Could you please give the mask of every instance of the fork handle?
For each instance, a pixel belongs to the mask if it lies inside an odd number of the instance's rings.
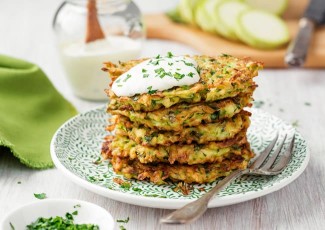
[[[175,211],[162,218],[161,218],[160,222],[162,223],[175,224],[182,224],[194,221],[196,220],[207,210],[209,201],[219,192],[226,187],[234,180],[242,175],[243,175],[249,172],[249,169],[238,169],[226,177],[221,181],[211,190],[200,198],[195,201],[190,203]]]

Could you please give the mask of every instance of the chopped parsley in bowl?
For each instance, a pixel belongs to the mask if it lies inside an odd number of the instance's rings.
[[[95,204],[79,200],[67,199],[45,199],[29,204],[25,205],[13,211],[4,218],[0,225],[0,230],[37,230],[41,229],[56,230],[106,230],[113,230],[114,228],[115,222],[107,210]]]

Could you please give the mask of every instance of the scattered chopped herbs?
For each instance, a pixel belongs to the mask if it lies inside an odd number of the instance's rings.
[[[119,226],[120,230],[128,230],[122,225]]]
[[[143,78],[148,78],[149,76],[149,74],[143,74]]]
[[[180,79],[184,78],[185,74],[181,74],[177,72],[176,71],[174,75],[173,75],[176,80],[180,80]]]
[[[128,223],[130,219],[128,216],[125,220],[119,219],[115,222],[122,223]]]
[[[116,86],[121,87],[123,86],[120,84]]]
[[[188,73],[188,76],[192,78],[194,77],[194,73],[193,72],[189,72],[191,73]]]
[[[157,92],[157,90],[152,90],[152,86],[150,86],[146,89],[148,89],[148,94],[153,94]]]
[[[119,186],[122,188],[128,190],[131,188],[131,183],[129,182],[124,182]]]
[[[23,182],[19,181],[18,180],[17,184],[21,184]]]
[[[158,65],[159,64],[159,60],[152,60],[148,63],[155,65]]]
[[[118,83],[119,83],[121,79],[119,78],[115,81]]]
[[[75,208],[80,208],[82,206],[79,204],[72,206]]]
[[[72,215],[78,215],[78,211],[76,209],[73,213],[72,211]]]
[[[299,127],[299,121],[297,120],[293,122],[292,125],[294,127]]]
[[[35,194],[34,192],[34,197],[38,199],[43,199],[47,198],[46,194],[45,193]]]
[[[73,215],[69,213],[66,213],[65,218],[63,217],[59,217],[59,216],[47,218],[42,217],[38,218],[35,222],[33,222],[29,225],[26,226],[27,230],[34,230],[53,229],[57,229],[78,230],[99,230],[99,226],[98,225],[90,224],[75,224],[74,222]]]
[[[11,222],[8,224],[10,224],[11,230],[15,230],[15,228]]]
[[[168,63],[169,66],[172,66],[174,64],[172,63]]]
[[[161,57],[159,53],[156,57],[156,59],[159,59]]]
[[[187,61],[182,60],[185,65],[188,66],[194,66],[193,63],[185,62]]]
[[[155,73],[159,74],[156,76],[160,76],[158,77],[163,78],[165,75],[165,71],[162,67],[158,69],[153,70],[155,71]]]
[[[148,71],[146,69],[142,69],[142,73],[146,73]]]
[[[122,180],[124,179],[118,178],[113,178],[113,182],[114,182],[120,185],[121,188],[128,190],[131,188],[132,184],[129,182]]]
[[[256,108],[260,108],[265,104],[264,101],[255,101],[254,104],[255,109]]]
[[[122,81],[125,82],[130,78],[131,78],[131,75],[129,74],[127,74],[127,77]]]
[[[174,55],[170,52],[167,52],[167,56],[168,58],[172,58],[173,56]]]
[[[304,105],[307,106],[311,106],[311,103],[309,102],[305,102]]]

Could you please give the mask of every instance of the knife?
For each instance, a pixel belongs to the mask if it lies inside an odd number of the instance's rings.
[[[303,17],[299,21],[299,29],[297,34],[290,44],[287,50],[285,57],[285,63],[292,67],[300,67],[304,65],[306,58],[309,46],[314,30],[316,26],[321,25],[325,23],[325,0],[311,0],[305,12]]]

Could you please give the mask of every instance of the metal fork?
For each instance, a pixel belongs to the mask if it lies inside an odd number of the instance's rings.
[[[276,136],[271,142],[265,150],[252,162],[248,168],[244,169],[239,169],[233,172],[228,176],[221,181],[211,190],[200,198],[171,213],[160,219],[160,223],[175,224],[183,224],[191,222],[196,220],[207,210],[209,201],[219,192],[226,187],[233,181],[237,178],[245,174],[254,175],[276,175],[282,172],[290,161],[293,152],[293,148],[295,136],[293,135],[288,148],[286,148],[284,153],[280,157],[279,155],[284,145],[287,135],[281,140],[277,148],[273,151],[272,151],[275,145],[278,140],[279,135],[277,133]],[[279,158],[277,162],[275,164],[276,158]],[[273,154],[269,153],[273,152]]]

